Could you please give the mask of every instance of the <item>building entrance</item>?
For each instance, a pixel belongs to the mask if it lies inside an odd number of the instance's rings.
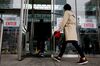
[[[77,29],[79,36],[78,34],[79,39],[80,43],[79,41],[81,47],[82,47],[85,52],[85,53],[89,54],[87,53],[94,54],[99,54],[100,52],[100,25],[99,21],[100,23],[100,1],[98,0],[94,1],[96,0],[51,0],[51,4],[52,8],[50,12],[51,12],[50,19],[51,17],[51,22],[49,23],[44,23],[45,25],[49,24],[49,25],[44,27],[43,25],[43,27],[48,29],[48,33],[50,31],[51,35],[52,35],[61,19],[63,15],[63,5],[67,3],[66,2],[70,4],[72,7],[72,9],[76,16],[78,31]],[[26,47],[28,47],[27,51],[28,51],[33,54],[37,52],[38,51],[37,48],[37,42],[36,37],[38,37],[38,32],[39,34],[42,30],[41,31],[37,31],[38,28],[36,27],[39,25],[38,23],[30,23],[29,27],[30,25],[31,27],[31,24],[33,24],[33,26],[35,27],[28,29],[32,31],[28,32],[26,32],[28,31],[24,29],[26,29],[26,24],[28,24],[23,22],[27,22],[29,21],[25,18],[28,18],[28,11],[27,13],[27,17],[24,17],[23,18],[23,14],[25,15],[23,11],[25,10],[23,9],[25,8],[21,7],[21,15],[20,19],[21,18],[19,30],[18,47],[18,59],[21,59],[23,54],[28,52],[26,52]],[[56,52],[58,52],[57,44],[55,44],[55,39],[51,41],[54,43],[49,43],[46,38],[45,43],[49,45],[45,45],[45,49],[48,50]],[[73,46],[70,45],[72,44],[69,44],[67,45],[66,54],[73,54],[77,53]],[[28,37],[29,41],[27,41],[26,37],[27,39]],[[39,13],[41,11],[40,9]],[[49,33],[45,34],[46,35]],[[26,35],[28,34],[29,36]],[[50,49],[47,48],[49,47]],[[46,10],[45,12],[47,12]],[[22,19],[24,18],[24,20]],[[35,25],[37,24],[37,26]],[[23,23],[25,24],[22,24]],[[50,29],[49,28],[50,26]]]
[[[31,54],[36,54],[40,52],[47,53],[51,50],[51,44],[49,39],[51,38],[51,23],[49,22],[34,22],[34,24],[33,28],[30,29],[33,30],[33,36],[29,37],[33,39],[30,40],[29,46],[29,50]]]

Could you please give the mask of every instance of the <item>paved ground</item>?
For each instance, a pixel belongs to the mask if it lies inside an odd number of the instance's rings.
[[[60,61],[60,63],[53,60],[49,57],[42,58],[32,57],[27,57],[21,61],[18,61],[17,59],[17,55],[2,55],[1,61],[1,65],[0,66],[100,66],[100,56],[87,56],[87,57],[89,61],[89,63],[85,65],[80,65],[76,63],[78,59],[79,58],[63,58],[61,63]]]

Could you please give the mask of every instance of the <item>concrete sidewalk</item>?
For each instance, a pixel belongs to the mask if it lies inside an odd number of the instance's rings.
[[[61,62],[60,63],[53,60],[49,57],[40,58],[36,57],[27,57],[21,61],[18,61],[17,59],[17,55],[9,55],[5,54],[7,55],[2,55],[1,62],[0,66],[83,66],[83,65],[78,64],[76,63],[78,59],[79,58],[63,58]],[[100,56],[87,56],[87,57],[89,61],[89,63],[85,65],[84,66],[98,66],[100,65]]]

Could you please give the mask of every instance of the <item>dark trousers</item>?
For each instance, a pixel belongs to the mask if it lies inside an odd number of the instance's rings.
[[[38,40],[37,45],[37,49],[40,50],[39,53],[44,53],[45,49],[45,40]]]
[[[78,42],[79,41],[64,41],[62,44],[62,46],[60,52],[58,56],[61,57],[62,57],[63,53],[64,54],[66,47],[67,42],[68,43],[72,43],[72,44],[76,49],[80,55],[82,59],[84,57],[85,57],[83,52],[81,48],[79,47]]]

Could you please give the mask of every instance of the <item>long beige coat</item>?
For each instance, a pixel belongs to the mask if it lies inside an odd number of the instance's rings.
[[[66,41],[71,40],[76,40],[77,41],[78,40],[77,37],[76,24],[76,19],[72,11],[65,11],[64,14],[62,22],[60,24],[60,30],[64,30],[65,34],[65,37]]]

